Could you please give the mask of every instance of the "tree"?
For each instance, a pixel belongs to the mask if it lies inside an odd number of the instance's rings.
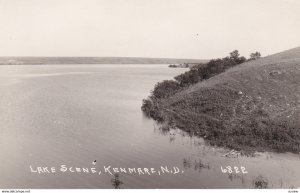
[[[234,51],[230,53],[230,58],[235,60],[238,59],[240,54],[239,54],[238,50],[234,50]]]
[[[255,60],[261,57],[261,56],[260,52],[256,52],[258,51],[255,52],[250,54],[250,59],[248,60]]]
[[[246,61],[246,58],[244,56],[242,56],[240,57],[235,61],[239,64],[240,64]]]
[[[230,57],[228,58],[232,61],[230,62],[233,62],[232,66],[237,65],[235,64],[240,64],[246,61],[246,58],[242,56],[240,58],[240,55],[238,51],[239,50],[234,50],[234,51],[230,53]],[[229,60],[226,58],[224,58],[224,60]]]
[[[158,82],[155,86],[153,91],[152,92],[153,96],[155,96],[157,98],[165,98],[171,95],[179,89],[180,89],[180,86],[178,82],[173,80],[165,80],[161,82]]]

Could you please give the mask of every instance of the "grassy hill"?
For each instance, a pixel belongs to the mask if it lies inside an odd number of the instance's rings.
[[[239,150],[254,151],[252,150],[262,151],[267,150],[284,152],[286,151],[300,153],[300,47],[289,50],[280,53],[256,60],[246,62],[231,68],[222,73],[182,89],[168,97],[157,100],[155,108],[163,121],[169,126],[182,129],[194,135],[203,136],[211,145],[223,146]]]
[[[130,57],[0,57],[0,65],[11,64],[11,65],[24,64],[24,65],[31,64],[35,64],[33,65],[40,64],[171,64],[192,63],[198,63],[207,62],[207,60],[195,59],[183,59],[161,58],[152,58]]]

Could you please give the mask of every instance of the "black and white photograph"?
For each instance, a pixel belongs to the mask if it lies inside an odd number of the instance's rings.
[[[232,189],[255,190],[259,189],[282,190],[287,193],[299,193],[300,183],[300,0],[0,0],[0,193],[29,193],[38,190],[66,190],[143,189],[196,189],[200,191],[211,189],[218,191]]]

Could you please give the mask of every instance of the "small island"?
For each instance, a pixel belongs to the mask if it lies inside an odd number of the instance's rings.
[[[183,63],[179,64],[170,64],[169,67],[172,68],[190,68],[194,66],[199,65],[199,63]]]

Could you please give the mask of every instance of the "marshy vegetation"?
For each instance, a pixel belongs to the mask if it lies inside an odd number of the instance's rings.
[[[260,175],[254,179],[253,178],[253,182],[254,188],[259,189],[267,189],[268,187],[268,180],[264,177]]]
[[[209,170],[210,169],[210,165],[209,163],[205,163],[200,159],[191,161],[193,160],[190,158],[184,158],[183,161],[183,167],[186,168],[192,168],[196,171],[202,172],[200,171],[203,169],[207,169]]]
[[[112,186],[116,189],[121,189],[121,185],[124,183],[120,180],[119,174],[114,174],[114,178],[111,179]]]

